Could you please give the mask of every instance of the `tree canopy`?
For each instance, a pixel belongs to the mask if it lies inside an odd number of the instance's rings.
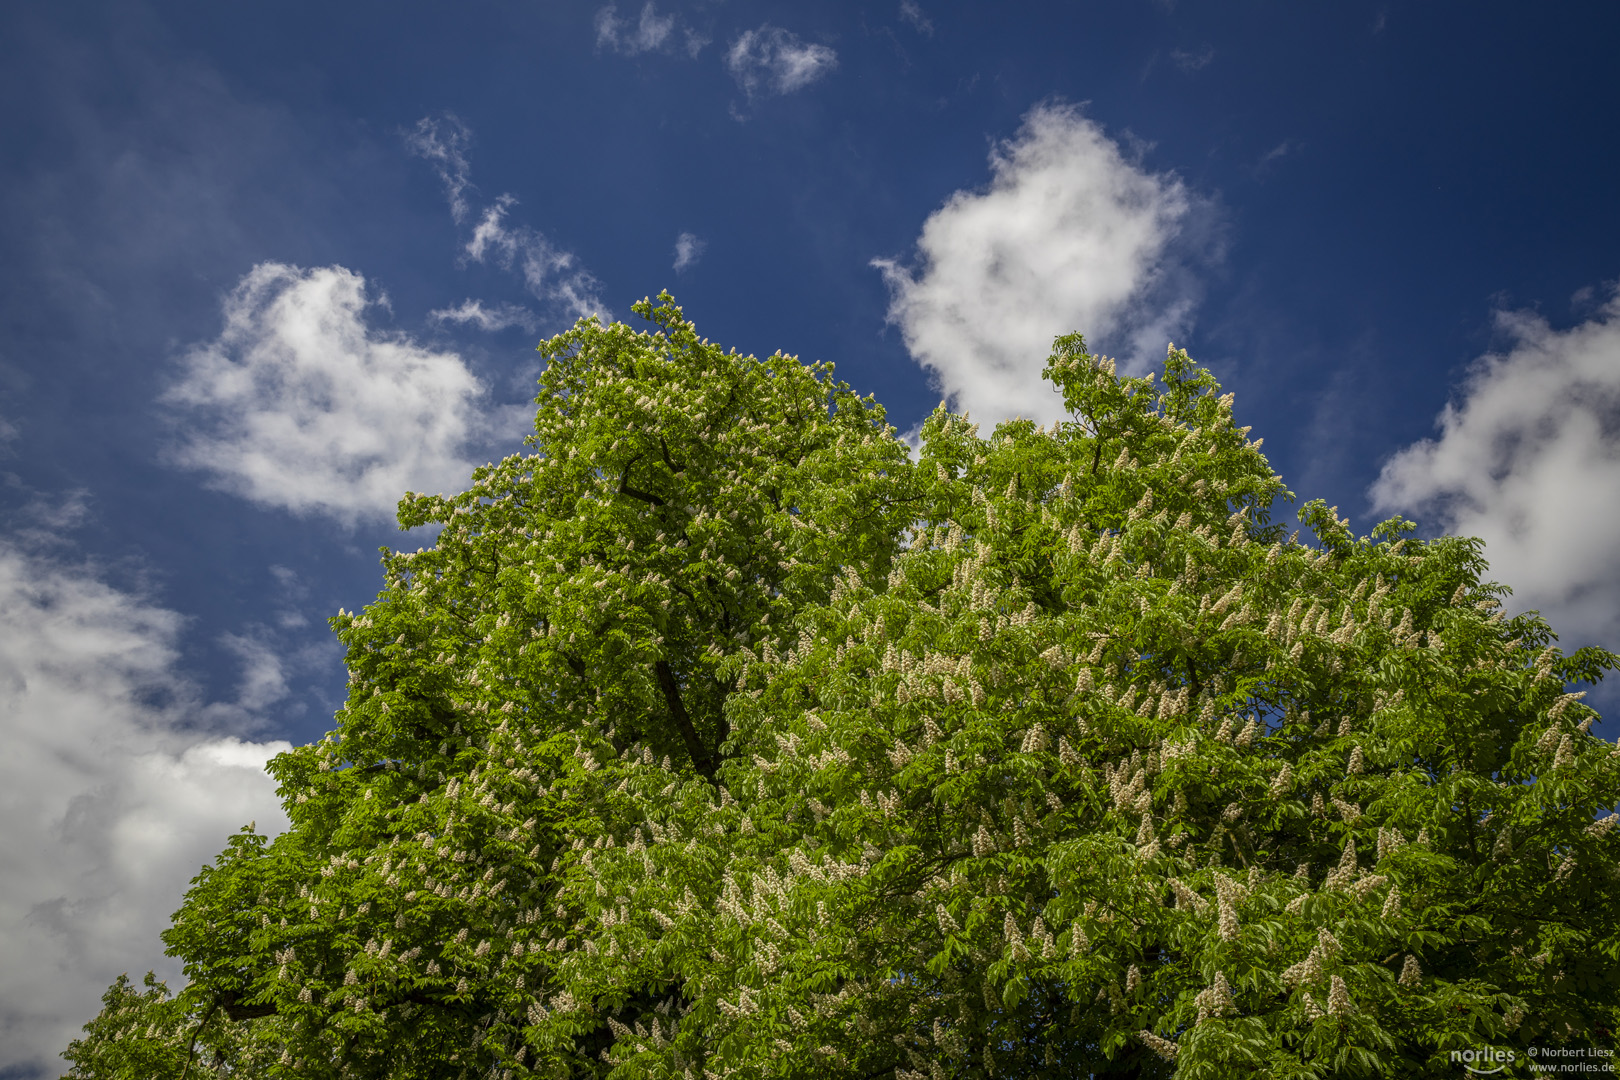
[[[532,450],[478,470],[462,494],[404,497],[400,525],[440,527],[429,549],[385,552],[378,601],[332,621],[347,650],[351,692],[330,736],[271,762],[293,827],[273,840],[246,828],[199,874],[164,939],[190,981],[177,995],[120,979],[68,1056],[71,1076],[646,1078],[1452,1076],[1451,1050],[1606,1043],[1620,1018],[1620,761],[1569,684],[1597,681],[1618,659],[1597,648],[1563,654],[1538,614],[1507,618],[1476,539],[1417,540],[1398,518],[1359,538],[1320,501],[1298,510],[1314,543],[1272,521],[1288,493],[1210,375],[1172,347],[1159,374],[1127,379],[1075,335],[1057,339],[1046,372],[1071,417],[1046,429],[1015,419],[987,436],[943,405],[924,423],[914,456],[874,401],[792,356],[746,357],[709,343],[667,295],[635,306],[650,330],[585,321],[546,343]]]

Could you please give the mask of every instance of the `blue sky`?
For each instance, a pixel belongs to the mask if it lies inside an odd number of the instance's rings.
[[[1057,414],[1035,379],[1051,336],[1070,330],[1142,370],[1173,340],[1214,370],[1294,491],[1337,504],[1361,533],[1390,513],[1486,537],[1496,573],[1576,644],[1620,645],[1620,331],[1620,203],[1614,198],[1620,106],[1611,60],[1620,18],[1613,5],[1161,3],[1066,5],[675,3],[18,3],[0,13],[0,603],[0,704],[15,750],[0,771],[7,885],[0,886],[0,1076],[28,1076],[89,1014],[112,976],[161,963],[155,935],[193,871],[243,819],[277,820],[259,765],[280,744],[319,737],[340,700],[345,674],[323,619],[376,594],[376,547],[397,541],[386,511],[403,489],[449,490],[470,465],[517,449],[537,367],[534,344],[587,309],[625,318],[633,300],[669,287],[705,335],[745,351],[831,361],[907,430],[946,393],[978,417]]]

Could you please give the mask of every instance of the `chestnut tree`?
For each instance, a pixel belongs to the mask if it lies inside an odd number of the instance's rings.
[[[1299,509],[1309,541],[1272,520],[1288,493],[1210,375],[1172,348],[1160,373],[1127,379],[1075,335],[1057,339],[1046,373],[1071,417],[1046,429],[1014,420],[987,434],[941,405],[911,452],[876,404],[833,379],[831,366],[741,356],[706,341],[666,295],[636,306],[650,330],[585,321],[548,342],[531,451],[478,470],[464,493],[403,499],[401,527],[439,526],[431,548],[385,552],[379,600],[333,621],[348,650],[351,692],[330,736],[272,762],[293,827],[273,840],[246,829],[199,875],[164,940],[190,980],[177,995],[120,981],[68,1056],[71,1076],[755,1078],[1451,1076],[1450,1050],[1605,1045],[1620,1018],[1620,761],[1570,684],[1597,681],[1617,658],[1597,648],[1562,653],[1538,614],[1507,618],[1476,539],[1419,540],[1396,518],[1359,537],[1320,501]]]

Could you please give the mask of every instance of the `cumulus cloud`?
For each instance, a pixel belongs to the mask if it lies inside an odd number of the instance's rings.
[[[471,325],[487,332],[495,332],[516,326],[532,331],[538,329],[539,322],[534,313],[518,305],[510,304],[497,304],[487,307],[481,300],[467,299],[457,306],[429,311],[429,318],[434,321]]]
[[[179,965],[163,957],[159,935],[199,867],[212,861],[230,834],[253,820],[261,832],[279,833],[287,824],[264,763],[290,745],[200,733],[218,729],[216,710],[204,709],[174,667],[181,616],[108,585],[83,568],[70,567],[0,542],[0,616],[9,631],[0,637],[0,714],[6,718],[7,750],[0,758],[0,861],[0,1072],[49,1067],[99,1007],[99,996],[118,974],[156,969],[178,987]],[[276,688],[255,673],[247,678],[253,699],[224,710],[229,714],[276,697]]]
[[[503,195],[486,209],[465,249],[466,257],[475,262],[493,262],[503,268],[520,273],[532,295],[567,314],[571,320],[595,314],[606,317],[607,309],[599,294],[600,284],[589,271],[580,266],[576,256],[555,246],[546,236],[531,228],[509,222],[507,213],[517,202],[511,195]]]
[[[471,142],[471,132],[460,119],[448,113],[438,117],[423,117],[406,137],[407,148],[413,153],[429,161],[445,187],[453,219],[458,224],[465,222],[470,209],[466,193],[471,187],[469,163],[465,153]]]
[[[1079,330],[1093,350],[1120,354],[1138,370],[1161,355],[1172,336],[1187,328],[1198,295],[1191,268],[1210,253],[1210,210],[1174,175],[1149,173],[1079,110],[1066,104],[1043,104],[1029,113],[1016,137],[991,149],[991,182],[985,190],[956,192],[924,222],[914,269],[888,259],[873,260],[891,291],[888,319],[899,327],[907,348],[947,397],[988,425],[1017,415],[1044,422],[1064,417],[1062,401],[1040,377],[1054,336]]]
[[[182,358],[182,375],[163,397],[186,421],[187,431],[170,453],[175,464],[207,472],[218,486],[260,504],[302,514],[323,514],[349,525],[363,518],[389,518],[406,490],[437,490],[461,485],[473,465],[462,457],[462,447],[486,428],[478,404],[484,390],[457,354],[430,350],[406,336],[369,327],[365,280],[340,266],[310,269],[266,262],[250,271],[224,301],[224,330],[217,339],[194,347]]]
[[[1370,493],[1378,511],[1401,512],[1452,533],[1483,537],[1493,577],[1514,589],[1513,607],[1541,610],[1567,647],[1590,643],[1620,648],[1620,559],[1613,538],[1620,529],[1620,293],[1616,293],[1590,320],[1560,332],[1535,312],[1500,312],[1495,316],[1511,347],[1481,357],[1437,419],[1439,438],[1420,440],[1388,460]]]
[[[598,46],[628,55],[632,55],[662,49],[672,37],[676,21],[675,15],[657,16],[654,3],[650,0],[642,9],[638,20],[633,27],[627,20],[618,17],[616,5],[610,4],[599,10],[595,18]]]
[[[833,70],[837,64],[836,51],[824,45],[804,42],[792,32],[765,23],[757,29],[746,31],[734,41],[726,56],[727,67],[742,90],[751,98],[762,89],[781,94],[790,93],[809,85]]]
[[[675,244],[673,269],[677,272],[681,272],[697,263],[701,258],[706,248],[706,242],[690,232],[681,232]]]

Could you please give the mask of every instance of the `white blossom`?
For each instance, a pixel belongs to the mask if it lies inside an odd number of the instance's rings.
[[[1137,1032],[1137,1037],[1150,1049],[1166,1061],[1175,1062],[1180,1047],[1174,1042],[1162,1038],[1148,1030],[1144,1029]]]
[[[1328,1014],[1338,1017],[1344,1017],[1350,1015],[1354,1010],[1346,985],[1341,977],[1335,973],[1330,980],[1330,990],[1328,1000]]]

